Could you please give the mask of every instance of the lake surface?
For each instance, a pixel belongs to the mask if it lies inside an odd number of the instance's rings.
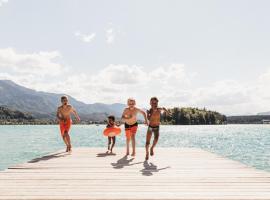
[[[200,148],[241,162],[247,165],[263,170],[270,171],[270,125],[230,125],[210,126],[205,125],[201,126],[161,126],[160,133],[160,139],[157,147],[191,147]],[[59,132],[59,127],[55,125],[19,125],[15,126],[0,126],[0,171],[14,165],[25,162],[37,157],[65,148]],[[74,125],[71,130],[71,136],[73,147],[104,147],[104,152],[106,151],[107,143],[107,139],[102,133],[105,126],[103,125],[98,126],[94,125]],[[144,147],[147,126],[140,125],[136,136],[137,142],[137,146]],[[122,125],[122,134],[116,138],[116,147],[121,146],[125,146],[125,136]]]

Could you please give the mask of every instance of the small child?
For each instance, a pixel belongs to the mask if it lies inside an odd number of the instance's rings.
[[[113,133],[108,135],[108,151],[105,153],[113,153],[113,148],[115,144],[116,140],[116,135],[120,134],[121,130],[122,129],[118,128],[115,130],[119,132],[113,132]],[[115,119],[116,118],[112,115],[108,116],[108,122],[106,127],[107,129],[110,128],[115,128],[115,126],[119,126],[119,124],[116,124]]]

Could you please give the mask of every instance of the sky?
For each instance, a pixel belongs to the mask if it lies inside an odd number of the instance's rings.
[[[149,98],[156,95],[160,101],[160,106],[169,107],[176,107],[190,106],[215,110],[228,115],[255,114],[259,112],[270,111],[270,71],[270,1],[266,0],[135,0],[116,0],[112,1],[98,0],[0,0],[0,79],[8,79],[24,86],[40,91],[68,94],[86,103],[126,103],[127,98],[132,97],[136,99],[138,107],[149,107]]]

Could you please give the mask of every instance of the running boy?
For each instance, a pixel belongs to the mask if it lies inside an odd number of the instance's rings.
[[[75,109],[69,104],[68,103],[68,98],[67,96],[63,96],[62,95],[61,100],[62,105],[58,107],[57,112],[57,118],[59,121],[60,129],[63,140],[66,145],[66,152],[72,151],[71,150],[71,143],[70,139],[69,132],[72,122],[71,118],[71,114],[73,114],[78,122],[80,121],[80,119]]]
[[[148,160],[149,158],[149,148],[150,142],[152,135],[153,132],[154,134],[154,140],[152,145],[150,149],[150,155],[153,156],[154,154],[154,148],[158,141],[159,137],[159,136],[160,116],[162,111],[163,111],[167,113],[169,112],[164,108],[159,108],[158,105],[158,101],[157,97],[152,97],[150,100],[151,109],[149,110],[147,110],[147,117],[149,121],[149,126],[147,131],[146,142],[146,155],[145,159]]]
[[[126,140],[126,155],[129,155],[129,147],[130,139],[132,142],[132,152],[131,156],[135,156],[136,152],[135,151],[135,137],[137,130],[138,126],[137,119],[137,114],[140,113],[144,116],[145,121],[145,125],[146,123],[148,126],[148,121],[146,117],[146,113],[142,110],[138,108],[135,107],[136,103],[135,99],[129,98],[127,102],[128,107],[124,109],[122,116],[122,122],[123,120],[125,124]]]

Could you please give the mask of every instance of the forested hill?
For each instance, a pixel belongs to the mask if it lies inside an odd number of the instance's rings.
[[[209,111],[205,109],[191,108],[190,107],[184,108],[178,108],[174,107],[176,108],[168,109],[171,114],[171,115],[162,114],[161,119],[163,124],[182,125],[202,125],[213,124],[211,125],[218,124],[226,124],[227,119],[225,115],[219,113],[214,111]]]
[[[28,121],[33,120],[33,117],[30,115],[26,113],[15,110],[10,109],[5,107],[0,106],[0,124],[11,123],[15,123]]]
[[[52,120],[48,119],[37,119],[35,118],[29,113],[24,112],[8,108],[4,106],[0,106],[0,125],[6,125],[10,124],[14,125],[29,124],[37,125],[38,124],[52,124],[56,123]]]

